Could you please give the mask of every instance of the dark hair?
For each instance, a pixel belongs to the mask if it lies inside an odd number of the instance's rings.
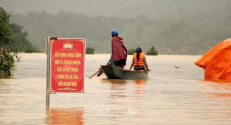
[[[140,53],[139,51],[135,52],[137,53],[136,57],[137,57],[138,62],[139,61]]]
[[[112,37],[117,36],[119,35],[117,34],[112,34]]]
[[[141,47],[137,47],[136,50],[137,56],[136,54],[137,57],[138,62],[139,60],[140,54],[142,51]]]

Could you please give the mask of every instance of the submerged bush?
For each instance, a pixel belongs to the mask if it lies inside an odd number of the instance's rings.
[[[137,51],[133,48],[128,50],[128,55],[132,55]]]
[[[94,54],[95,49],[90,47],[87,47],[86,52],[86,54]]]
[[[146,55],[157,55],[158,53],[156,49],[152,46],[149,50],[148,50]]]

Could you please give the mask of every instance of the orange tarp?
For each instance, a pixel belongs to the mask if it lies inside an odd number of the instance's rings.
[[[205,74],[204,75],[205,79],[218,79],[231,80],[231,38],[230,38],[221,42],[209,51],[204,55],[197,61],[194,63],[198,66],[204,69],[205,70]]]

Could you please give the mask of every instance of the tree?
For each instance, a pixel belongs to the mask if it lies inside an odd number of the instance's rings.
[[[152,46],[150,49],[151,50],[148,50],[146,55],[157,55],[158,53],[156,49]]]
[[[137,18],[125,18],[115,17],[95,16],[91,16],[83,14],[78,14],[62,11],[57,14],[52,14],[45,11],[37,12],[30,12],[26,14],[16,14],[12,15],[11,22],[23,26],[25,30],[32,34],[28,38],[30,42],[40,50],[44,50],[45,44],[44,39],[48,36],[58,36],[70,38],[88,38],[88,46],[92,46],[97,49],[97,53],[111,53],[110,40],[111,40],[110,31],[115,28],[119,31],[119,36],[123,37],[126,46],[132,48],[140,46],[145,50],[149,49],[153,45],[161,50],[168,50],[166,51],[159,51],[163,54],[204,54],[214,46],[223,40],[230,37],[231,28],[226,26],[231,25],[231,18],[228,13],[231,8],[223,8],[219,12],[217,10],[215,14],[209,15],[203,20],[205,14],[211,13],[209,9],[201,14],[193,11],[194,15],[187,15],[184,19],[180,19],[179,16],[172,17],[166,16],[166,17],[155,15],[155,18],[150,18],[150,16],[144,15]],[[224,18],[213,18],[217,16]],[[222,13],[222,15],[217,15],[217,13]],[[26,50],[30,52],[30,49]]]
[[[12,37],[13,43],[11,44],[17,46],[18,51],[20,52],[31,53],[36,52],[40,52],[39,50],[28,41],[26,37],[28,36],[28,35],[27,31],[24,32],[22,31],[23,27],[13,23],[9,24],[9,26],[10,27],[13,34]]]
[[[0,7],[0,42],[0,75],[1,77],[6,76],[11,76],[13,75],[13,71],[16,69],[15,62],[19,62],[20,60],[20,56],[18,56],[18,51],[16,46],[11,44],[13,42],[11,38],[12,36],[12,32],[9,26],[8,27],[9,22],[10,14],[6,12],[3,8]]]

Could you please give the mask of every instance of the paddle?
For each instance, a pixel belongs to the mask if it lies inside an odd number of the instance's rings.
[[[98,78],[103,72],[102,68],[98,69],[100,70],[98,74],[97,73]]]
[[[89,77],[89,79],[90,79],[102,70],[100,68],[99,70]]]
[[[93,74],[93,75],[88,78],[90,79],[97,74],[98,77],[101,75],[102,75],[103,71],[101,67],[99,68],[99,70]],[[110,63],[107,63],[106,65],[111,65],[113,62]],[[98,73],[98,74],[97,73]]]

